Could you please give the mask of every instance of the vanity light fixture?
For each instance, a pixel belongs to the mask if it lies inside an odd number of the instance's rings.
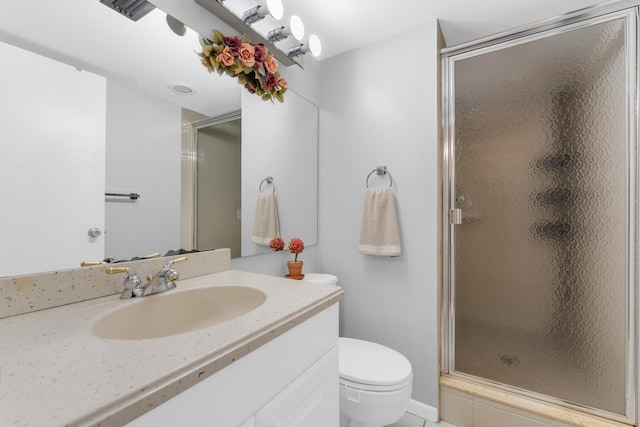
[[[261,20],[268,15],[268,10],[262,6],[258,5],[248,10],[243,13],[242,19],[245,24],[251,24]]]
[[[286,39],[290,34],[291,36],[291,32],[290,28],[283,26],[280,27],[275,29],[268,32],[267,36],[267,40],[272,43]]]
[[[319,56],[321,52],[321,43],[319,37],[315,35],[311,35],[308,44],[300,44],[288,49],[287,53],[289,57],[296,57],[305,54],[310,51],[313,56]]]
[[[136,21],[155,9],[155,6],[145,0],[101,0],[99,1],[113,10],[130,19]]]
[[[295,57],[303,55],[309,51],[309,47],[308,46],[303,44],[300,44],[295,46],[288,49],[287,54],[290,57]]]
[[[287,54],[287,49],[278,47],[272,42],[267,40],[266,27],[265,32],[257,31],[246,19],[250,21],[254,19],[256,14],[266,16],[266,10],[275,18],[279,16],[282,18],[278,4],[282,2],[281,0],[254,0],[254,5],[259,6],[262,10],[254,8],[248,10],[243,13],[242,10],[246,5],[233,10],[225,5],[236,2],[221,0],[194,0],[195,2],[209,11],[240,34],[246,34],[253,43],[262,43],[268,48],[276,59],[284,66],[296,65],[301,66],[293,57]],[[288,25],[283,22],[284,26],[290,28],[292,35],[297,35],[302,39],[305,30],[302,30],[302,34],[294,32],[294,27],[290,24]],[[273,23],[267,26],[273,29],[280,30],[278,23]],[[274,42],[277,38],[285,36],[283,34],[276,36],[274,35]],[[302,22],[298,17],[294,22],[300,21],[298,24]],[[271,21],[271,19],[267,19],[264,21]]]
[[[283,10],[283,5],[281,0],[266,0],[266,7],[258,5],[249,9],[242,14],[242,19],[245,24],[251,24],[259,21],[266,17],[267,15],[271,15],[275,20],[282,18],[284,9]]]

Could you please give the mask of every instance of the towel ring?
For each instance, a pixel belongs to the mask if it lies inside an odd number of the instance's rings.
[[[259,193],[262,193],[262,186],[265,182],[268,184],[273,184],[272,195],[273,194],[275,193],[275,183],[274,185],[273,183],[273,178],[272,176],[268,176],[262,180],[259,185]]]
[[[387,171],[387,167],[385,166],[378,166],[368,174],[366,180],[365,185],[366,183],[366,188],[370,188],[368,182],[371,175],[372,175],[375,171],[378,176],[387,175],[388,175],[390,183],[388,187],[392,187],[393,181],[391,174]]]

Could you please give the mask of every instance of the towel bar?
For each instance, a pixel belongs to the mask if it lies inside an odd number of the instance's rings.
[[[110,193],[106,192],[104,196],[111,197],[125,197],[130,199],[131,200],[136,200],[141,196],[137,193]]]
[[[385,166],[379,166],[374,169],[367,175],[366,182],[365,181],[366,188],[370,188],[368,182],[371,175],[372,175],[375,171],[378,176],[388,175],[389,176],[389,180],[390,182],[389,187],[392,187],[393,181],[391,174],[387,171],[387,167]]]

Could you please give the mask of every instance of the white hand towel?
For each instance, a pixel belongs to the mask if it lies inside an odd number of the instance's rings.
[[[251,242],[260,245],[269,246],[270,240],[279,235],[279,225],[277,207],[275,195],[274,193],[265,194],[259,193],[257,201],[253,232]]]
[[[394,193],[390,187],[382,188],[367,188],[365,196],[364,209],[362,219],[360,240],[359,245],[359,252],[366,255],[387,256],[399,256],[401,251],[398,224],[394,197]]]

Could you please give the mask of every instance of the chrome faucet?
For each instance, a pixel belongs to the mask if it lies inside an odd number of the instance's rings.
[[[174,263],[186,261],[187,257],[182,257],[170,261],[167,263],[153,276],[149,275],[147,277],[148,283],[143,287],[142,296],[146,296],[167,291],[176,288],[175,280],[176,280],[180,277],[178,272],[173,267]]]
[[[133,268],[125,267],[109,267],[105,269],[105,274],[127,273],[127,278],[123,281],[124,289],[120,297],[122,299],[127,299],[142,295],[143,290],[141,286],[142,281],[136,272]]]
[[[141,279],[133,268],[127,267],[110,267],[104,270],[106,274],[123,273],[127,273],[127,278],[123,281],[124,289],[119,298],[124,299],[146,296],[170,290],[176,288],[175,280],[179,279],[179,273],[173,267],[174,263],[186,261],[187,257],[181,257],[168,262],[154,275],[147,275],[147,283],[143,285]]]

